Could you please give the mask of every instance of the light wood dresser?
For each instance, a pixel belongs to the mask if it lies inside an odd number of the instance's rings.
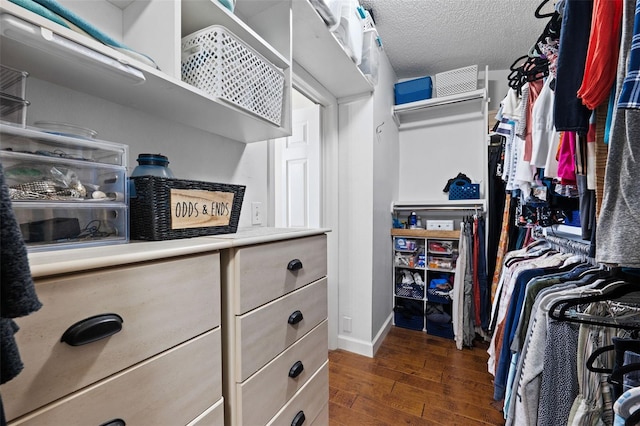
[[[35,279],[36,291],[44,306],[37,312],[17,320],[21,330],[15,335],[25,368],[18,376],[0,388],[9,425],[100,425],[119,426],[130,425],[223,425],[224,407],[222,397],[220,303],[220,254],[216,251],[40,278]]]
[[[15,335],[24,368],[16,378],[0,386],[0,393],[9,426],[182,426],[328,425],[327,247],[325,230],[302,230],[267,228],[250,228],[233,234],[156,242],[134,242],[120,245],[30,253],[29,258],[37,294],[44,306],[37,312],[16,320],[20,329]]]
[[[225,402],[225,423],[230,426],[283,425],[328,425],[328,340],[327,317],[327,238],[325,234],[305,237],[234,247],[221,253],[222,276],[223,391]]]

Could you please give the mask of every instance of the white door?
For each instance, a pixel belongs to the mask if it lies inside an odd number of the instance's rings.
[[[275,149],[275,211],[276,227],[305,227],[314,228],[320,226],[320,107],[317,103],[307,107],[292,109],[292,136],[276,140]]]

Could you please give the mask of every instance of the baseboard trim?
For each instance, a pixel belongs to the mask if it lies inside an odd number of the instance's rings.
[[[379,348],[392,327],[393,319],[393,313],[391,313],[379,331],[374,339],[373,344],[373,354],[375,354]]]
[[[372,358],[375,354],[391,328],[392,324],[393,315],[391,314],[376,335],[372,342],[368,342],[343,335],[338,335],[338,348],[344,350]]]

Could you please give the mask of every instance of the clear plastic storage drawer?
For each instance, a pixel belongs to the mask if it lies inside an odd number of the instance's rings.
[[[86,202],[121,201],[125,200],[126,181],[126,173],[125,168],[73,160],[56,159],[52,157],[1,151],[0,156],[4,171],[5,179],[12,201],[67,201]]]
[[[105,203],[97,206],[63,203],[38,203],[18,202],[13,204],[13,209],[24,240],[30,249],[43,249],[75,247],[79,244],[86,245],[102,245],[108,243],[123,243],[128,241],[128,218],[126,205],[115,203]]]
[[[30,127],[25,128],[8,125],[0,125],[1,136],[0,145],[3,151],[15,152],[59,159],[75,160],[98,164],[114,165],[126,167],[127,161],[128,145],[121,144],[63,134],[59,131],[39,129]]]
[[[0,93],[7,95],[23,100],[26,98],[26,80],[29,74],[25,71],[19,70],[0,64]]]
[[[129,238],[128,203],[128,189],[126,171],[128,149],[127,145],[50,133],[33,128],[24,128],[3,124],[0,128],[0,161],[15,215],[24,239],[29,250],[46,250],[62,248],[73,248],[86,245],[100,245],[127,242]]]

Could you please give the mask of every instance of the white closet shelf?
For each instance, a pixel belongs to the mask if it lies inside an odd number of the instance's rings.
[[[38,46],[32,40],[27,44],[15,40],[17,36],[8,37],[4,35],[8,28],[2,28],[0,62],[17,69],[28,71],[32,77],[40,79],[142,111],[155,116],[245,143],[291,135],[286,127],[277,126],[225,101],[213,97],[181,80],[127,56],[90,38],[63,27],[23,8],[5,0],[0,0],[0,10],[28,23],[78,45],[83,49],[95,52],[95,57],[102,57],[123,65],[141,78],[131,78],[125,74],[114,73],[112,67],[100,66],[99,61],[73,60],[58,49],[54,52],[43,34],[42,45]],[[277,65],[287,65],[287,61],[273,49],[268,49],[268,60],[275,60]]]
[[[293,33],[292,37],[293,43],[293,60],[313,76],[330,92],[337,98],[347,97],[372,92],[373,86],[347,54],[339,42],[332,33],[328,31],[325,23],[308,0],[295,0],[292,5],[293,17]]]
[[[425,120],[437,115],[436,110],[442,110],[443,115],[451,115],[451,110],[455,109],[456,114],[463,112],[470,111],[473,113],[483,113],[483,108],[479,108],[477,104],[487,103],[487,92],[485,88],[481,88],[473,91],[446,96],[422,100],[404,104],[396,105],[393,108],[393,117],[399,127],[411,123]]]
[[[479,209],[483,211],[486,209],[486,199],[470,199],[468,200],[437,200],[415,201],[395,201],[391,203],[391,214],[395,211],[433,210],[472,210]]]

